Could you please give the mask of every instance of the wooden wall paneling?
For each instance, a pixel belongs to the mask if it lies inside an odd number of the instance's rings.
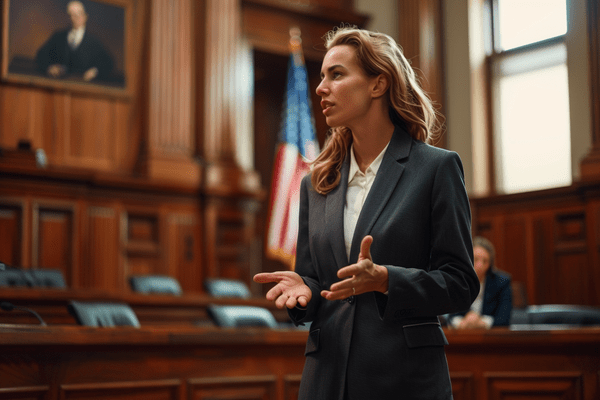
[[[590,294],[589,265],[586,235],[587,234],[585,212],[582,208],[567,210],[561,210],[554,215],[555,248],[555,255],[556,269],[553,274],[553,280],[556,285],[554,289],[548,288],[551,293],[556,296],[553,302],[561,301],[568,304],[583,304],[591,298]]]
[[[167,380],[153,381],[113,382],[92,383],[78,384],[60,384],[59,395],[60,400],[81,400],[93,398],[103,398],[121,400],[181,400],[183,397],[181,392],[182,388],[182,381],[175,379],[165,379]]]
[[[445,93],[443,51],[443,27],[442,0],[398,0],[399,31],[399,43],[402,47],[405,55],[410,61],[419,76],[424,89],[435,103],[439,112],[444,116]],[[436,142],[436,146],[446,147],[446,136],[442,135]]]
[[[239,279],[245,282],[249,287],[259,289],[252,283],[252,276],[261,270],[260,260],[261,251],[256,233],[256,220],[255,216],[259,205],[257,200],[248,199],[242,200],[232,200],[224,198],[210,198],[205,205],[206,226],[211,228],[206,229],[206,262],[204,270],[207,277],[223,277],[233,279]]]
[[[600,304],[600,269],[594,266],[600,266],[600,201],[591,201],[586,207],[587,244],[586,245],[588,254],[589,266],[587,270],[590,287],[590,295],[593,300],[592,304]]]
[[[24,257],[23,250],[27,242],[25,232],[25,222],[26,206],[24,201],[20,199],[0,197],[0,236],[1,240],[0,249],[0,262],[13,266],[23,266]]]
[[[181,182],[192,187],[198,187],[201,182],[201,168],[194,160],[196,146],[195,141],[194,100],[194,62],[192,21],[194,6],[192,0],[151,0],[151,9],[149,79],[148,116],[148,128],[144,160],[145,173],[152,179]]]
[[[360,14],[354,11],[352,6],[341,6],[341,1],[336,8],[316,1],[308,5],[292,1],[262,0],[242,0],[242,25],[244,33],[254,48],[274,54],[288,55],[289,30],[292,26],[300,28],[302,35],[302,45],[305,58],[321,61],[324,55],[323,36],[331,29],[344,23],[364,27],[368,19],[367,15]]]
[[[74,203],[57,201],[35,200],[32,205],[32,268],[53,268],[61,270],[68,286],[72,284],[74,268],[79,260],[79,231],[76,218],[77,207]]]
[[[190,379],[188,382],[190,400],[274,400],[277,398],[276,389],[277,380],[276,376],[270,375],[266,376],[251,376],[224,378],[204,378]]]
[[[116,115],[116,100],[76,95],[72,95],[70,115],[70,127],[65,132],[65,142],[67,146],[65,164],[74,166],[92,168],[105,171],[114,170],[116,149],[115,135],[118,133]]]
[[[297,400],[298,398],[300,382],[301,382],[301,375],[297,374],[292,375],[285,375],[283,379],[284,381],[284,393],[283,400]]]
[[[189,292],[202,292],[202,250],[201,225],[199,222],[200,212],[191,214],[178,213],[174,212],[167,215],[167,227],[166,232],[168,261],[167,265],[169,269],[166,274],[178,279],[184,291]]]
[[[450,375],[452,386],[452,393],[454,400],[475,400],[477,397],[474,395],[475,387],[474,377],[472,372],[451,372]]]
[[[92,288],[102,290],[124,289],[123,278],[123,257],[121,253],[120,211],[117,205],[92,204],[87,208],[86,239],[85,243],[86,253],[84,258],[85,262],[80,264],[79,273],[79,278],[73,286],[84,288]]]
[[[496,373],[490,372],[484,374],[486,382],[488,400],[510,400],[541,399],[539,398],[561,400],[566,399],[579,400],[583,400],[583,377],[581,372],[563,371],[565,372],[516,372]]]
[[[600,19],[600,0],[587,0],[586,9],[590,55],[589,59],[590,73],[590,101],[592,116],[592,146],[588,155],[580,162],[581,178],[585,180],[597,181],[600,176],[600,72],[600,28],[598,22]]]
[[[164,221],[159,210],[148,207],[128,207],[124,213],[123,221],[124,249],[126,256],[124,272],[124,285],[129,276],[134,275],[161,274],[167,273],[165,259],[164,238],[160,233],[164,227]]]
[[[51,121],[52,109],[51,96],[46,90],[26,88],[19,86],[13,87],[0,84],[0,147],[15,148],[20,140],[25,140],[30,142],[34,148],[49,148],[52,138],[52,126]]]

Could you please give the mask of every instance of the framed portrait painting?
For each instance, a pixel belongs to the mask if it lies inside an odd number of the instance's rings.
[[[3,16],[2,23],[2,80],[9,82],[68,90],[129,96],[131,87],[131,60],[127,59],[131,51],[132,0],[38,0],[34,1],[12,0],[3,0],[2,5]]]

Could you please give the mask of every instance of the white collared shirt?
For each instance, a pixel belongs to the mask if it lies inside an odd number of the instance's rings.
[[[79,47],[85,33],[85,26],[75,29],[71,29],[71,30],[68,34],[68,35],[67,39],[70,47],[74,50]]]
[[[492,328],[494,321],[494,317],[489,315],[482,315],[483,303],[485,288],[485,277],[484,280],[481,282],[479,294],[470,307],[470,311],[473,311],[479,315],[485,324],[487,329]],[[451,321],[451,325],[456,328],[459,326],[463,319],[464,318],[460,316],[455,316]]]
[[[357,221],[363,206],[374,181],[386,150],[389,145],[389,143],[371,163],[364,173],[360,169],[354,155],[353,145],[351,146],[350,151],[351,158],[348,179],[348,186],[346,194],[346,201],[344,209],[344,235],[347,257],[350,258],[350,251]]]

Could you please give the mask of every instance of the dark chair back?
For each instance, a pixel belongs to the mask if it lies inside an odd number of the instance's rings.
[[[40,269],[29,269],[7,268],[9,269],[0,270],[0,287],[4,286],[13,287],[32,287],[55,288],[66,288],[66,284],[62,272],[57,269],[48,269],[44,268]]]
[[[63,275],[61,271],[57,269],[47,269],[36,269],[28,270],[32,278],[34,287],[56,288],[58,289],[67,287]]]
[[[204,288],[208,294],[215,297],[251,298],[251,292],[245,283],[239,280],[219,278],[208,278],[204,280]]]
[[[30,274],[29,274],[24,270],[13,268],[6,269],[0,270],[0,287],[29,287],[33,286],[33,280]]]
[[[94,327],[109,327],[124,326],[141,327],[136,315],[129,305],[120,303],[87,302],[71,301],[68,305],[68,311],[75,319],[79,325]]]
[[[558,324],[583,326],[590,325],[600,325],[600,309],[588,306],[572,305],[549,304],[545,305],[527,306],[527,318],[529,324]]]
[[[215,324],[220,327],[242,327],[246,326],[261,327],[277,328],[278,324],[271,312],[266,308],[251,306],[231,306],[209,305],[207,309],[209,315]]]
[[[130,287],[134,292],[148,294],[161,294],[182,295],[182,289],[178,281],[172,277],[160,275],[140,275],[138,276],[131,276],[129,279]]]

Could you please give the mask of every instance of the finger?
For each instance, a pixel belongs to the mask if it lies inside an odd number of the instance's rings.
[[[259,273],[255,275],[254,274],[253,280],[258,283],[265,283],[278,282],[283,278],[276,273]]]
[[[373,237],[369,235],[367,235],[362,239],[361,244],[361,248],[359,256],[359,259],[367,259],[372,260],[370,249],[371,246],[373,241]]]
[[[297,300],[296,298],[292,296],[293,297],[289,297],[285,304],[286,307],[290,309],[295,308],[297,304]]]
[[[308,298],[305,296],[299,296],[297,300],[299,305],[302,307],[307,307],[308,303]]]
[[[276,307],[280,309],[284,307],[285,307],[286,302],[287,302],[289,297],[286,295],[280,295],[275,302]]]
[[[330,291],[335,292],[342,290],[352,290],[352,287],[355,286],[355,282],[351,279],[345,279],[343,280],[335,283],[330,286]]]
[[[272,301],[276,300],[279,296],[281,296],[283,292],[282,288],[278,285],[276,285],[267,292],[266,297],[267,300]]]
[[[324,290],[321,292],[321,296],[328,300],[340,300],[345,299],[353,295],[353,292],[351,288],[347,289],[335,291],[330,291]]]

